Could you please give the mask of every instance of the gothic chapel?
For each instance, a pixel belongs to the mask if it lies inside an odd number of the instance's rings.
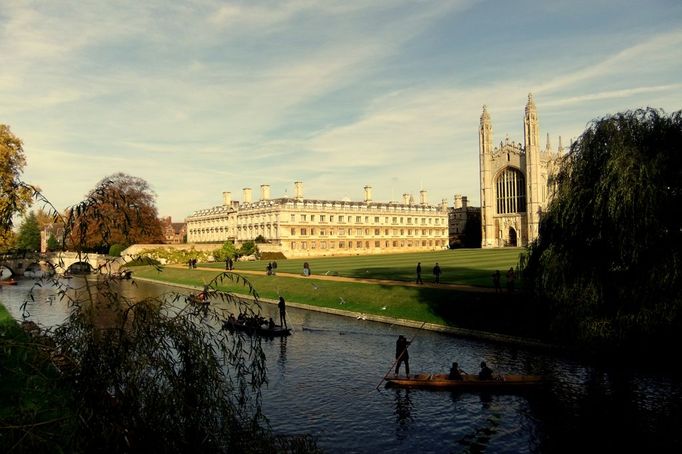
[[[537,237],[539,221],[542,212],[547,206],[551,193],[548,183],[552,174],[557,170],[563,150],[560,137],[557,151],[553,151],[550,146],[549,133],[543,150],[539,143],[539,126],[536,106],[532,94],[529,94],[525,110],[523,143],[510,142],[508,138],[497,147],[493,147],[493,135],[491,119],[485,105],[480,120],[479,135],[482,248],[525,246]]]

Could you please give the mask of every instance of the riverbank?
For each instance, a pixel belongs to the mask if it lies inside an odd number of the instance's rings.
[[[519,293],[495,293],[494,289],[452,284],[418,284],[383,279],[379,280],[333,276],[318,276],[306,277],[281,273],[275,276],[266,276],[261,272],[242,270],[236,273],[244,277],[257,289],[260,301],[275,305],[279,296],[284,296],[288,306],[320,312],[396,325],[420,328],[466,337],[540,348],[558,348],[542,340],[530,307]],[[150,267],[136,267],[133,277],[137,279],[171,285],[190,290],[200,290],[222,272],[209,268],[199,268],[191,270],[177,267],[167,267],[161,273]],[[241,286],[224,279],[212,285],[216,289],[236,294],[244,298],[250,298]]]

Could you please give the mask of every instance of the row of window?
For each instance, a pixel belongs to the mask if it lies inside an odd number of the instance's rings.
[[[331,228],[328,230],[324,229],[308,228],[295,228],[291,227],[290,232],[291,236],[296,236],[297,232],[301,236],[312,236],[316,235],[323,236],[332,236],[337,235],[341,236],[345,235],[368,236],[372,234],[376,236],[382,235],[382,229],[358,228],[355,229],[351,228],[337,228],[339,229]],[[430,236],[438,233],[441,230],[435,229],[383,229],[383,235],[386,236],[392,235],[393,236],[403,236],[406,234],[410,236],[415,235]]]
[[[297,222],[297,217],[299,222],[324,222],[352,223],[354,218],[355,224],[363,223],[370,224],[370,216],[354,216],[349,215],[303,214],[290,213],[290,222]],[[421,225],[426,225],[428,220],[428,224],[440,225],[441,218],[407,217],[407,224],[412,225],[414,220],[414,225],[420,224],[419,219],[421,219]],[[404,224],[405,217],[386,217],[384,219],[384,224]],[[373,223],[377,224],[381,223],[381,216],[373,216]]]
[[[382,248],[426,247],[444,247],[446,244],[445,240],[394,240],[390,241],[386,240],[362,241],[347,241],[341,240],[339,241],[303,241],[297,242],[293,240],[290,244],[290,249],[295,250],[300,249],[304,250],[309,249],[359,249]]]

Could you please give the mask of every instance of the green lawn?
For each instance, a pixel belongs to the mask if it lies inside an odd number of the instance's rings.
[[[496,270],[500,270],[503,276],[510,267],[516,267],[523,248],[505,248],[503,249],[461,249],[433,252],[428,252],[363,256],[330,257],[281,260],[277,261],[278,271],[302,274],[303,263],[308,262],[313,274],[328,274],[348,277],[408,281],[415,281],[416,262],[421,262],[423,280],[427,282],[433,279],[432,269],[437,261],[442,269],[441,282],[448,283],[492,287],[491,275]],[[268,261],[254,261],[252,262],[236,262],[236,269],[264,271]],[[206,263],[199,266],[213,267],[224,270],[224,263]]]
[[[535,318],[532,310],[520,294],[474,292],[449,288],[437,288],[376,283],[344,282],[316,279],[323,269],[332,270],[342,276],[413,281],[416,262],[420,261],[427,272],[423,275],[427,283],[431,278],[430,269],[437,260],[444,270],[443,282],[491,286],[491,274],[496,269],[504,270],[515,265],[521,249],[487,250],[474,249],[426,253],[377,256],[284,260],[278,262],[278,271],[301,274],[303,262],[308,261],[313,271],[313,276],[306,278],[244,274],[245,278],[254,286],[261,297],[275,299],[282,294],[287,301],[310,305],[426,322],[524,336],[537,336]],[[146,277],[161,281],[201,287],[212,280],[224,268],[224,264],[213,264],[215,271],[166,268],[159,274],[153,267],[136,267],[134,277]],[[235,271],[244,270],[263,271],[267,262],[239,262]],[[225,280],[217,289],[235,293],[248,293],[244,287]]]

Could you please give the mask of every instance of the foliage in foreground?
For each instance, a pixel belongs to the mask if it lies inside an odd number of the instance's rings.
[[[98,269],[99,276],[69,281],[46,277],[46,282],[36,282],[36,286],[55,286],[59,300],[66,299],[71,309],[67,321],[50,331],[40,333],[41,343],[26,341],[26,353],[17,358],[28,392],[38,399],[33,406],[8,405],[27,409],[19,415],[14,411],[0,412],[0,452],[306,452],[317,452],[314,440],[306,436],[295,437],[273,436],[261,411],[260,389],[266,382],[265,358],[259,338],[222,330],[222,321],[227,317],[212,305],[199,304],[196,297],[173,294],[136,301],[125,296],[126,281],[117,280],[110,272],[116,271],[113,262]],[[52,208],[50,213],[64,228],[62,244],[69,244],[80,252],[95,244],[108,244],[119,235],[125,238],[147,231],[135,202],[126,200],[126,191],[109,191],[117,182],[105,179],[83,203],[70,208],[64,217],[35,188],[24,186],[43,204]],[[259,313],[258,295],[248,281],[233,273],[221,273],[205,284],[203,292],[209,301],[220,301],[234,312]],[[251,297],[248,304],[234,295],[216,290],[225,280],[239,283]],[[54,375],[54,380],[38,380],[38,362],[32,352],[38,352]],[[53,408],[51,401],[40,398],[47,388],[59,390],[66,396]],[[127,212],[122,218],[110,219],[105,213],[118,206]],[[4,334],[0,340],[0,361],[5,362],[5,353],[10,347]],[[59,418],[46,419],[45,404],[61,413]]]
[[[550,309],[553,330],[556,335],[596,347],[649,349],[680,340],[682,324],[682,216],[679,208],[682,204],[682,111],[668,116],[654,108],[623,113],[595,121],[572,146],[556,179],[557,189],[554,199],[541,221],[539,239],[531,246],[523,276],[524,282]]]

